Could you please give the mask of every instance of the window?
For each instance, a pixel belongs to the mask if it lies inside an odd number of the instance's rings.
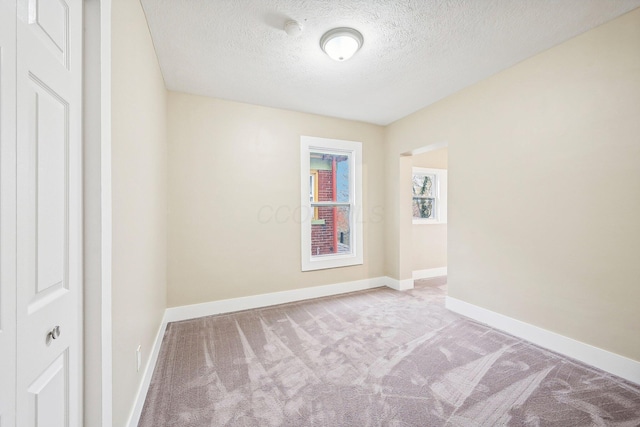
[[[301,136],[301,183],[302,271],[306,271],[363,264],[362,245],[362,222],[357,220],[357,216],[362,210],[361,143],[356,142]]]
[[[447,223],[447,171],[442,169],[431,169],[414,167],[412,176],[413,216],[413,224],[440,224]]]

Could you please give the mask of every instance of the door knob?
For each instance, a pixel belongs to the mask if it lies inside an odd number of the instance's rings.
[[[60,326],[55,326],[48,334],[49,337],[54,340],[58,338],[60,335]]]

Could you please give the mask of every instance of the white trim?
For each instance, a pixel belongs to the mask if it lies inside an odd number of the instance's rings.
[[[447,276],[447,267],[439,267],[441,268],[436,268],[420,270],[414,270],[412,273],[412,277],[414,280],[432,278],[436,277]]]
[[[305,136],[300,136],[301,180],[301,206],[300,210],[301,232],[301,271],[309,271],[363,264],[363,244],[362,193],[362,143],[360,142]],[[325,255],[316,257],[312,256],[311,241],[312,222],[314,209],[311,204],[309,196],[310,153],[316,151],[326,153],[349,154],[349,197],[350,215],[351,253],[345,254]]]
[[[400,291],[409,290],[414,288],[414,280],[413,278],[409,279],[397,280],[399,279],[388,278],[388,282],[387,286],[393,289]]]
[[[457,313],[501,330],[520,338],[577,360],[640,385],[640,362],[625,357],[564,336],[518,320],[486,309],[451,297],[446,297],[446,308]]]
[[[84,28],[83,97],[83,137],[84,173],[83,177],[84,193],[84,326],[84,425],[107,427],[112,425],[112,359],[111,254],[112,250],[111,185],[111,0],[84,3]]]
[[[101,13],[100,15],[101,23],[101,112],[101,184],[102,188],[101,205],[102,235],[102,287],[101,308],[102,316],[101,335],[102,357],[102,427],[112,426],[113,410],[113,365],[112,308],[112,199],[112,160],[111,156],[112,148],[112,115],[112,102],[111,95],[112,91],[111,60],[112,49],[111,42],[112,0],[100,0]]]
[[[144,369],[143,378],[136,395],[135,403],[127,423],[127,427],[137,427],[139,423],[142,412],[151,381],[156,365],[161,346],[166,329],[168,323],[166,319],[166,310],[153,345],[151,354]]]
[[[264,307],[316,298],[387,286],[390,280],[387,276],[368,279],[307,288],[229,299],[176,307],[167,308],[164,321],[171,322],[185,320],[206,316]]]

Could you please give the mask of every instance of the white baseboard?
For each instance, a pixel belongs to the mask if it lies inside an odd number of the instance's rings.
[[[143,378],[137,393],[135,403],[127,425],[129,427],[137,427],[140,419],[145,401],[156,364],[167,324],[166,311],[155,339],[151,353],[143,374]]]
[[[414,280],[419,279],[424,279],[437,277],[446,276],[447,274],[447,267],[439,267],[441,268],[436,268],[421,270],[416,270],[412,272],[412,277]]]
[[[355,281],[279,292],[222,300],[183,306],[167,308],[165,318],[167,322],[186,320],[206,316],[258,308],[287,303],[363,290],[385,286],[389,286],[393,279],[386,277],[379,277]]]
[[[396,290],[401,291],[412,289],[414,288],[414,280],[412,279],[407,279],[399,280],[391,278],[387,278],[388,280],[386,286]]]
[[[540,346],[580,361],[640,385],[640,362],[625,357],[564,336],[518,320],[451,297],[446,297],[446,308],[457,313],[501,330],[520,338],[524,339]]]

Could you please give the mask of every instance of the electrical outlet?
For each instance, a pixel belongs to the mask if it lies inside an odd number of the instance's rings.
[[[136,350],[136,367],[137,371],[139,371],[141,366],[141,345],[138,345],[137,349]]]

